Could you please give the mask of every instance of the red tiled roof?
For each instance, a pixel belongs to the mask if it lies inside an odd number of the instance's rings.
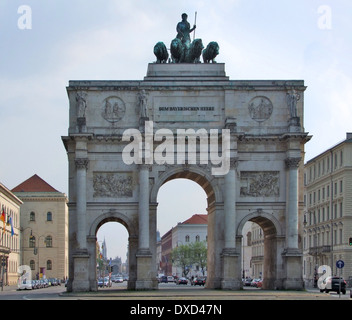
[[[13,192],[59,192],[37,175],[35,174],[30,178],[20,184],[16,187],[11,190]]]
[[[181,223],[184,224],[206,224],[208,223],[207,218],[208,217],[207,214],[195,214],[190,218]]]

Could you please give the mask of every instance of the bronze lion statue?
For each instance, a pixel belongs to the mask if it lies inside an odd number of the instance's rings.
[[[185,62],[186,48],[182,43],[180,39],[176,38],[172,40],[170,47],[171,55],[171,59],[172,63],[180,63]]]
[[[189,48],[186,60],[186,62],[191,63],[200,63],[200,57],[204,48],[202,41],[202,39],[195,39],[191,44],[190,48]]]
[[[157,59],[156,63],[167,63],[167,62],[169,55],[166,47],[164,43],[162,42],[158,42],[154,47],[154,53]]]
[[[202,54],[204,63],[210,63],[210,60],[212,63],[216,63],[215,58],[219,53],[219,47],[218,43],[213,41],[214,42],[210,42],[207,46],[206,49],[204,49]]]

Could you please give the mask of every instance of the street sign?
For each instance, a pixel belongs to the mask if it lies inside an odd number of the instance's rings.
[[[344,261],[340,260],[339,259],[336,263],[336,267],[340,269],[342,269],[344,266]]]

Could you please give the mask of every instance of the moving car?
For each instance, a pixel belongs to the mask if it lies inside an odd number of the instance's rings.
[[[163,276],[159,277],[159,283],[168,283],[168,279],[167,276]]]
[[[344,294],[346,294],[346,281],[341,277],[336,276],[330,277],[332,276],[328,277],[323,281],[323,282],[320,289],[320,292],[324,292],[325,291],[327,293],[331,291],[333,291],[339,293],[341,287],[341,292]]]
[[[184,277],[182,277],[178,279],[177,280],[176,284],[180,285],[181,284],[186,284],[187,285],[188,284],[188,280]]]
[[[200,285],[204,286],[205,284],[205,278],[201,277],[197,277],[196,279],[195,277],[191,283],[191,285]]]

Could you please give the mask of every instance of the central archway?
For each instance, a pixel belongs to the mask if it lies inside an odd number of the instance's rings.
[[[151,203],[157,203],[157,198],[160,188],[167,182],[177,179],[186,179],[195,182],[204,190],[207,197],[207,212],[208,216],[207,247],[208,251],[207,258],[207,273],[208,277],[207,282],[207,287],[220,287],[220,281],[221,267],[219,259],[222,246],[218,244],[223,241],[223,235],[221,223],[217,222],[220,218],[218,213],[217,215],[217,203],[222,203],[222,193],[216,179],[215,179],[205,170],[201,168],[184,166],[185,167],[177,167],[171,168],[159,176],[159,179],[156,181],[151,190]]]

